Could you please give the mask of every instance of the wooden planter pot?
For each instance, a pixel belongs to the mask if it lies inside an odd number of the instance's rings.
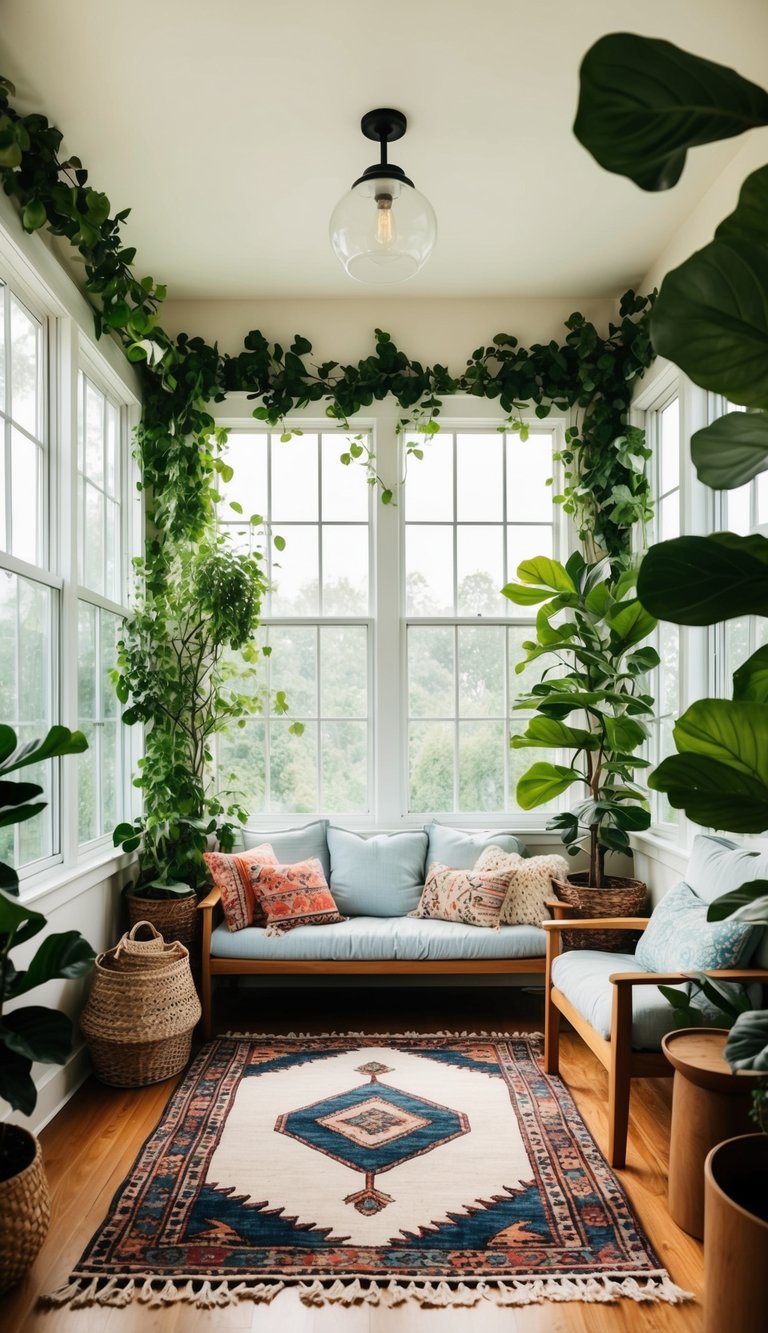
[[[618,876],[606,876],[604,888],[598,889],[590,885],[588,872],[576,872],[566,880],[551,880],[557,899],[572,906],[574,918],[586,919],[598,917],[625,917],[641,914],[647,899],[647,885],[640,880]],[[585,948],[608,952],[630,952],[636,939],[631,932],[623,931],[598,930],[589,932],[563,931],[563,948]]]
[[[729,1139],[714,1147],[705,1161],[705,1213],[704,1236],[705,1266],[704,1299],[704,1333],[721,1333],[725,1328],[740,1333],[763,1333],[768,1326],[768,1281],[765,1274],[768,1257],[768,1134],[752,1134]]]
[[[35,1259],[47,1235],[50,1216],[50,1198],[39,1141],[28,1131],[18,1125],[8,1124],[0,1128],[0,1294],[4,1292],[22,1278]]]

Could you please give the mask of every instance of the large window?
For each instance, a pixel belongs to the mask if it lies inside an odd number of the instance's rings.
[[[648,438],[651,449],[652,486],[655,504],[652,539],[656,543],[679,537],[681,533],[681,446],[680,399],[676,389],[669,393],[649,411],[647,420]],[[660,657],[660,665],[653,674],[652,687],[656,702],[657,717],[650,748],[654,766],[667,756],[676,752],[673,734],[674,723],[681,711],[681,632],[679,626],[661,621],[656,630],[656,647]],[[654,822],[674,830],[679,823],[680,815],[661,794],[652,796]]]
[[[222,787],[238,786],[254,819],[318,812],[368,823],[419,822],[425,813],[501,818],[516,810],[514,787],[531,756],[509,750],[509,733],[525,724],[512,705],[530,682],[514,672],[532,619],[500,594],[524,558],[561,552],[563,517],[550,498],[555,430],[538,426],[525,441],[492,425],[479,429],[442,428],[385,507],[360,466],[339,463],[350,442],[344,432],[308,429],[286,442],[276,433],[235,428],[226,455],[235,475],[223,490],[219,521],[238,544],[253,542],[254,527],[245,521],[255,512],[268,524],[272,592],[263,610],[260,643],[271,650],[251,680],[263,700],[262,712],[219,740],[219,774]],[[399,477],[405,442],[386,418],[363,427],[380,473]],[[304,727],[300,736],[289,729],[298,720]]]

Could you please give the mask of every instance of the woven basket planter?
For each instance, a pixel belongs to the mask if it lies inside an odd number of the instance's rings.
[[[181,898],[159,899],[138,896],[129,892],[125,894],[128,916],[128,924],[131,928],[139,922],[151,922],[166,941],[178,941],[188,949],[193,944],[197,922],[197,897],[191,890],[188,896]]]
[[[21,1167],[15,1174],[0,1179],[0,1293],[4,1293],[23,1276],[34,1261],[47,1235],[50,1217],[50,1198],[39,1142],[30,1132],[20,1126],[9,1124],[0,1128],[3,1147],[0,1161],[3,1177],[8,1169],[8,1162],[18,1161]]]
[[[587,871],[571,875],[568,880],[551,880],[557,899],[573,908],[572,917],[582,919],[601,917],[623,917],[641,914],[647,899],[647,884],[636,879],[607,875],[604,888],[598,889],[589,885]],[[584,948],[608,952],[631,952],[641,932],[601,930],[594,931],[562,931],[562,945],[564,949]]]
[[[193,1030],[202,1013],[190,970],[188,951],[179,942],[166,943],[150,923],[138,923],[114,948],[96,957],[92,989],[81,1019],[97,1079],[114,1087],[138,1087],[168,1079],[181,1071],[189,1060]]]

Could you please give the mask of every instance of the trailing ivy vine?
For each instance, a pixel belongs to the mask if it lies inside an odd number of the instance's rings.
[[[647,322],[653,298],[628,292],[621,298],[618,320],[604,336],[578,312],[569,316],[564,343],[535,344],[526,350],[511,334],[497,334],[489,345],[476,348],[458,375],[439,364],[431,367],[409,358],[384,331],[376,330],[374,353],[353,364],[311,362],[312,344],[299,334],[286,349],[255,329],[246,336],[242,352],[230,357],[198,337],[169,337],[157,317],[167,289],[150,276],[134,276],[135,249],[122,245],[121,231],[130,209],[111,215],[109,198],[88,184],[88,172],[77,157],[60,158],[62,133],[41,114],[21,115],[9,102],[14,90],[8,80],[0,79],[0,175],[5,192],[18,202],[23,228],[66,238],[84,261],[85,289],[93,307],[97,337],[107,330],[116,335],[143,379],[143,416],[137,432],[137,452],[152,522],[145,571],[149,586],[163,584],[173,543],[201,540],[214,518],[217,475],[230,473],[222,452],[227,432],[217,427],[210,408],[232,391],[244,391],[258,401],[253,416],[276,427],[298,408],[324,401],[327,415],[343,423],[374,402],[393,395],[403,412],[400,430],[415,429],[427,439],[438,431],[443,396],[462,392],[499,402],[509,424],[521,426],[520,413],[531,403],[540,419],[554,409],[573,412],[562,455],[566,485],[556,499],[573,515],[589,557],[604,550],[618,567],[627,561],[632,526],[649,518],[650,504],[643,433],[627,423],[633,384],[653,360]],[[343,462],[364,461],[372,484],[377,481],[375,461],[363,442],[355,442],[343,457]],[[406,450],[417,457],[422,447],[410,441]],[[383,490],[382,500],[392,501],[391,491]]]

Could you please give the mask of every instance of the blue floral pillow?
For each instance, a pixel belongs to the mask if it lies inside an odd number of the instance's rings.
[[[719,969],[739,966],[745,963],[757,942],[758,932],[753,925],[727,920],[715,924],[706,920],[708,905],[684,881],[666,894],[653,910],[649,924],[639,940],[635,955],[638,962],[646,970],[663,973],[669,971]]]

